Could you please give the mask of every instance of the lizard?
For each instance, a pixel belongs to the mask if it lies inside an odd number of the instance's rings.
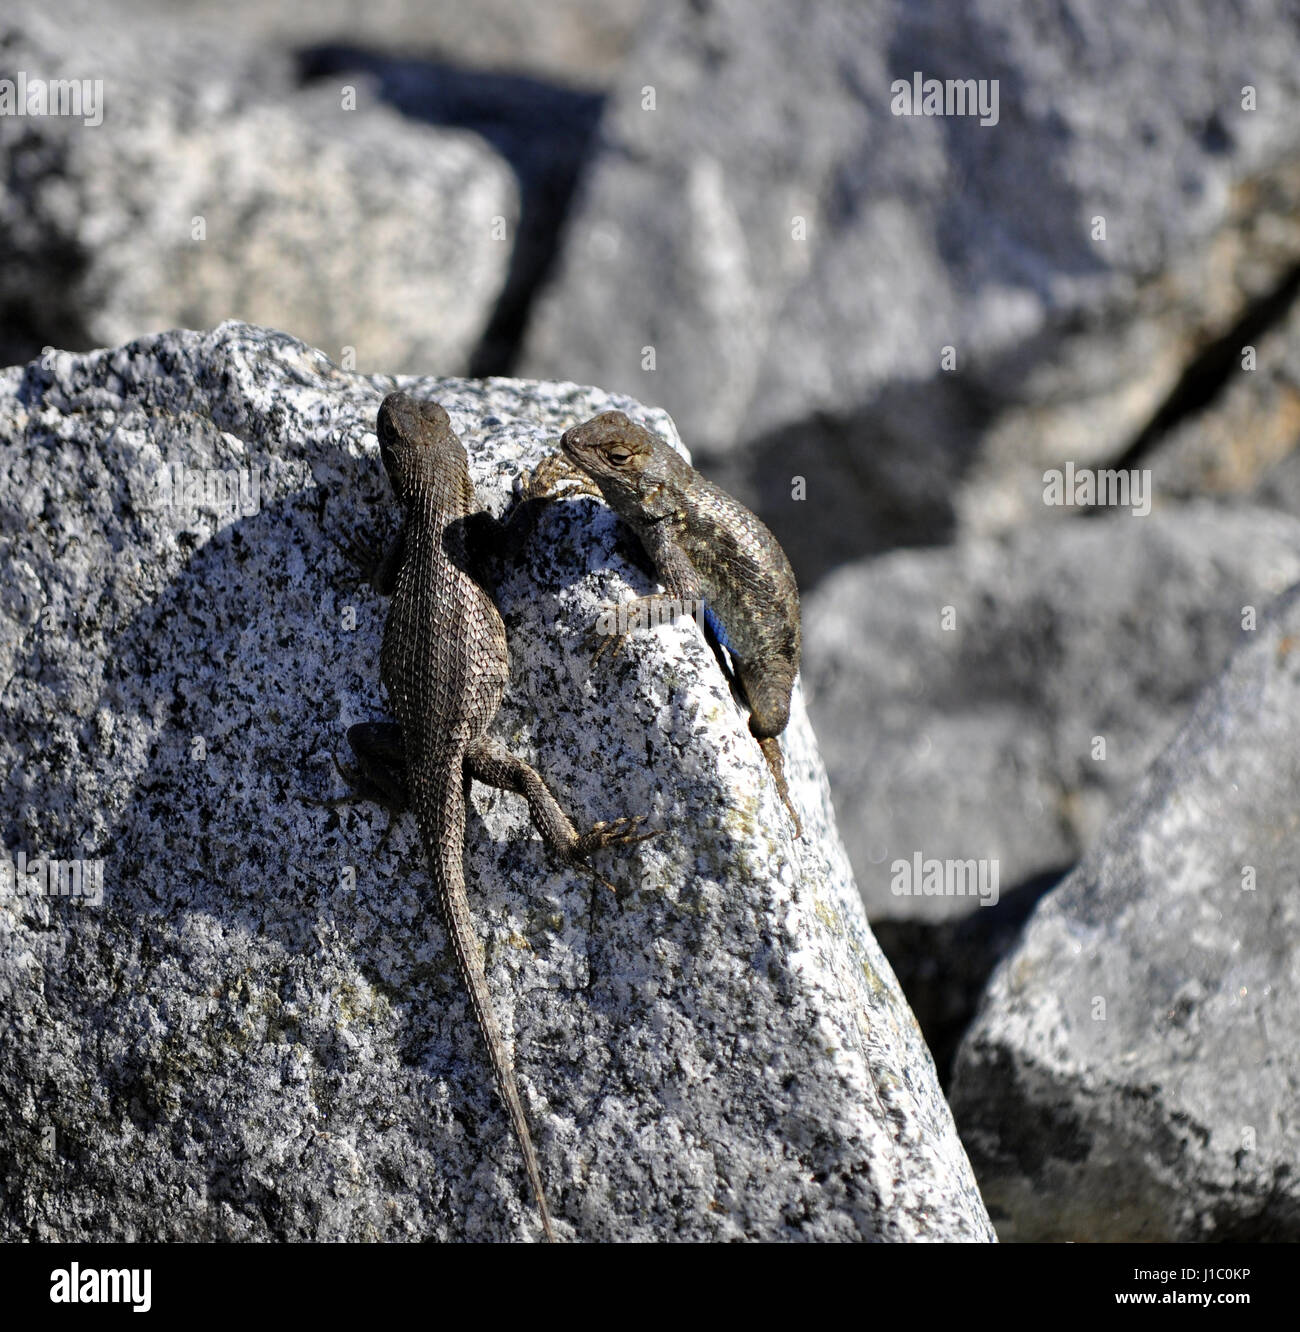
[[[511,546],[507,527],[478,506],[465,449],[442,405],[395,391],[384,398],[376,418],[380,455],[402,514],[400,533],[374,569],[372,586],[391,600],[382,642],[379,671],[397,723],[360,723],[349,728],[347,738],[359,768],[359,783],[397,812],[408,807],[414,815],[446,931],[536,1198],[546,1239],[556,1238],[513,1067],[493,1007],[467,898],[464,873],[466,805],[470,779],[523,795],[547,848],[565,863],[577,864],[596,850],[641,840],[655,833],[636,831],[642,816],[597,823],[580,836],[538,772],[486,733],[501,704],[509,673],[507,641],[503,622],[484,575],[485,559],[495,545]]]
[[[633,528],[667,593],[654,593],[616,608],[619,621],[656,622],[654,615],[671,614],[685,603],[702,603],[701,629],[728,650],[741,696],[750,710],[749,728],[759,744],[799,838],[803,830],[789,794],[778,737],[788,724],[792,691],[801,659],[801,624],[799,594],[793,570],[775,536],[753,513],[690,466],[672,447],[621,411],[606,411],[562,433],[561,451],[589,490],[593,482],[601,497]],[[616,652],[624,634],[605,635],[596,656],[612,645]]]

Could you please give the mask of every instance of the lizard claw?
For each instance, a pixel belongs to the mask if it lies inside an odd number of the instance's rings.
[[[603,886],[616,896],[618,892],[616,885],[601,875],[595,868],[588,864],[581,866],[589,873]]]
[[[568,854],[568,859],[591,874],[596,880],[617,895],[618,889],[587,862],[587,857],[598,850],[640,842],[659,835],[662,830],[635,831],[646,820],[644,815],[595,822],[588,832],[577,839]]]
[[[593,625],[586,633],[583,640],[583,647],[592,652],[592,665],[595,666],[608,651],[616,655],[620,652],[628,636],[626,632],[605,632]]]
[[[645,821],[646,815],[596,822],[587,833],[577,839],[571,854],[581,857],[588,855],[597,850],[640,842],[659,835],[662,830],[636,831]]]
[[[562,492],[566,497],[584,495],[600,498],[600,491],[591,478],[572,465],[562,453],[547,454],[535,468],[522,470],[516,479],[515,490],[520,501],[554,498]]]

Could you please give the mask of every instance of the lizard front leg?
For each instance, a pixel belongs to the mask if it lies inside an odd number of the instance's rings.
[[[606,651],[618,653],[632,628],[656,625],[676,618],[683,614],[691,614],[703,625],[704,616],[703,589],[697,572],[671,535],[670,519],[648,525],[640,534],[643,545],[666,591],[637,597],[622,603],[604,603],[596,623],[586,635],[587,645],[595,647],[593,663],[599,661]]]
[[[504,519],[498,519],[485,509],[467,515],[462,521],[471,570],[482,586],[490,590],[496,585],[500,569],[516,559],[534,531],[543,508],[561,495],[591,494],[599,498],[599,492],[589,478],[575,468],[560,453],[546,456],[535,470],[522,470],[515,479],[513,504]],[[577,482],[577,487],[560,491],[562,482]]]
[[[380,852],[387,843],[396,819],[408,806],[401,729],[397,722],[358,723],[348,728],[347,739],[357,764],[356,769],[346,767],[335,758],[335,768],[352,789],[347,796],[328,799],[304,797],[305,803],[332,808],[365,800],[375,801],[387,810],[390,819],[375,850]]]
[[[589,475],[577,466],[562,453],[547,454],[534,469],[521,471],[516,482],[518,497],[522,501],[584,496],[603,500],[602,492]]]
[[[667,532],[667,525],[656,524],[647,532],[641,533],[642,542],[667,591],[638,597],[624,603],[605,603],[596,624],[585,635],[585,643],[594,650],[593,661],[598,661],[608,650],[619,651],[629,632],[628,626],[652,625],[676,618],[682,614],[696,614],[702,605],[698,575]],[[508,522],[490,537],[497,548],[511,554],[517,551],[523,535],[530,531],[540,504],[559,498],[589,497],[604,500],[603,493],[591,477],[562,454],[549,454],[531,471],[522,471],[516,481],[517,502]]]
[[[400,530],[377,557],[372,545],[355,536],[339,540],[337,544],[361,576],[361,582],[369,584],[373,590],[383,596],[391,596],[395,589],[397,576],[404,557],[404,531]]]

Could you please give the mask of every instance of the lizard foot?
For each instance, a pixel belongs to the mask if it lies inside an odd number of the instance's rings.
[[[577,856],[586,856],[597,850],[613,846],[637,843],[659,835],[661,830],[635,831],[646,820],[645,815],[615,819],[611,821],[597,821],[588,832],[577,839],[571,853]]]
[[[602,498],[599,488],[587,474],[576,467],[561,453],[547,454],[535,468],[521,470],[515,484],[516,495],[522,500],[554,498],[561,494],[565,497],[588,496],[594,498]]]
[[[585,860],[597,850],[641,842],[660,835],[662,830],[637,831],[647,816],[633,816],[607,821],[599,821],[585,834],[577,838],[567,855],[570,862],[585,870],[612,892],[617,893],[617,887],[602,876]]]
[[[592,652],[592,665],[595,666],[608,651],[616,656],[621,650],[628,636],[627,632],[610,632],[602,629],[597,625],[590,628],[584,636],[583,643],[584,648]],[[606,612],[613,612],[616,608],[609,603],[603,610],[600,618],[604,620]]]

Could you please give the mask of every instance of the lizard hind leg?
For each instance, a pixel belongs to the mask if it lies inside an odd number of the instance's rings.
[[[362,793],[386,805],[394,812],[402,812],[408,804],[405,773],[405,758],[400,725],[392,722],[357,723],[348,729],[346,737],[358,765],[359,779],[356,783]]]
[[[526,762],[511,753],[498,741],[485,737],[470,744],[465,753],[465,770],[474,778],[488,785],[520,794],[527,800],[532,820],[548,848],[565,863],[584,868],[613,892],[617,889],[585,863],[587,857],[599,849],[638,842],[657,835],[657,831],[639,832],[644,816],[597,822],[589,831],[580,835],[537,771]]]
[[[323,803],[334,806],[361,800],[372,800],[384,807],[389,816],[387,825],[376,847],[376,853],[382,852],[390,837],[395,821],[408,806],[404,756],[400,725],[390,722],[357,723],[348,729],[347,739],[357,765],[354,769],[335,762],[340,774],[353,789],[350,795]]]

